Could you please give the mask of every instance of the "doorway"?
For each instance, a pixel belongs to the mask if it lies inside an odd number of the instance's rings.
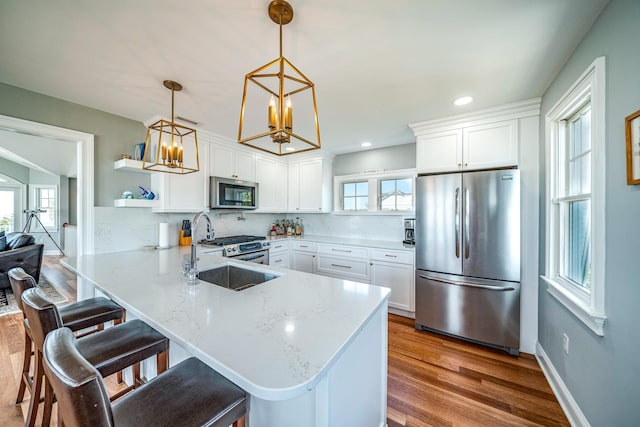
[[[75,144],[76,148],[77,176],[77,196],[76,200],[77,212],[77,255],[90,254],[94,252],[94,196],[93,192],[94,184],[93,170],[94,160],[94,135],[86,133],[6,116],[0,115],[0,132],[14,132],[27,135],[32,135],[57,141]],[[16,216],[20,218],[21,214]]]

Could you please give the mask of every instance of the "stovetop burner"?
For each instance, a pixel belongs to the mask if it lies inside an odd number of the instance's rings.
[[[208,245],[217,246],[223,246],[260,240],[264,240],[267,238],[263,236],[240,235],[236,236],[221,237],[209,240],[203,239],[199,243]]]

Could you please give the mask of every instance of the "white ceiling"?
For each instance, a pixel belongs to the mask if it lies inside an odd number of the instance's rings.
[[[315,83],[323,149],[335,152],[358,151],[360,142],[371,141],[374,148],[415,141],[408,124],[541,96],[602,9],[608,0],[323,0],[290,0],[295,14],[293,22],[283,28],[284,56]],[[143,122],[157,115],[170,116],[170,92],[161,85],[166,78],[182,82],[184,90],[176,95],[176,114],[200,123],[202,129],[236,139],[244,75],[278,56],[278,26],[267,17],[268,0],[163,0],[53,1],[49,0],[9,1],[0,1],[0,81]],[[462,95],[472,95],[476,101],[466,107],[454,107],[451,101]]]

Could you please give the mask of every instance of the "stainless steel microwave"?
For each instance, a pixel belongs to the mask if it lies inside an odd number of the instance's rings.
[[[210,207],[213,209],[243,209],[245,210],[258,208],[258,183],[254,182],[212,176],[210,179]]]

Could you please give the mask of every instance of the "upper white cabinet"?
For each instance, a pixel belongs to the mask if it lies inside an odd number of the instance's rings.
[[[283,212],[287,211],[288,177],[287,163],[263,156],[257,155],[255,165],[256,173],[256,181],[259,185],[258,196],[258,208],[255,212]]]
[[[201,159],[207,159],[209,152],[209,144],[200,141],[199,146],[200,170],[197,172],[184,175],[156,172],[151,174],[151,189],[158,196],[157,205],[153,207],[153,212],[197,212],[209,209],[208,190],[208,165]]]
[[[519,154],[521,141],[527,135],[521,135],[523,127],[523,120],[539,116],[540,106],[540,99],[536,98],[473,113],[454,116],[409,125],[416,135],[416,168],[418,174],[487,169],[518,166],[520,162]]]
[[[249,181],[256,181],[256,169],[255,156],[251,153],[246,152],[223,145],[214,143],[211,148],[210,161],[211,175],[234,179]]]
[[[323,168],[323,159],[308,159],[310,160],[291,161],[288,166],[289,177],[288,194],[288,210],[291,212],[326,212],[330,210],[328,203],[329,196],[325,192],[324,178],[326,177]]]
[[[428,173],[463,170],[474,170],[513,166],[518,165],[518,120],[514,119],[455,129],[417,136],[417,155],[416,164],[418,173]]]

